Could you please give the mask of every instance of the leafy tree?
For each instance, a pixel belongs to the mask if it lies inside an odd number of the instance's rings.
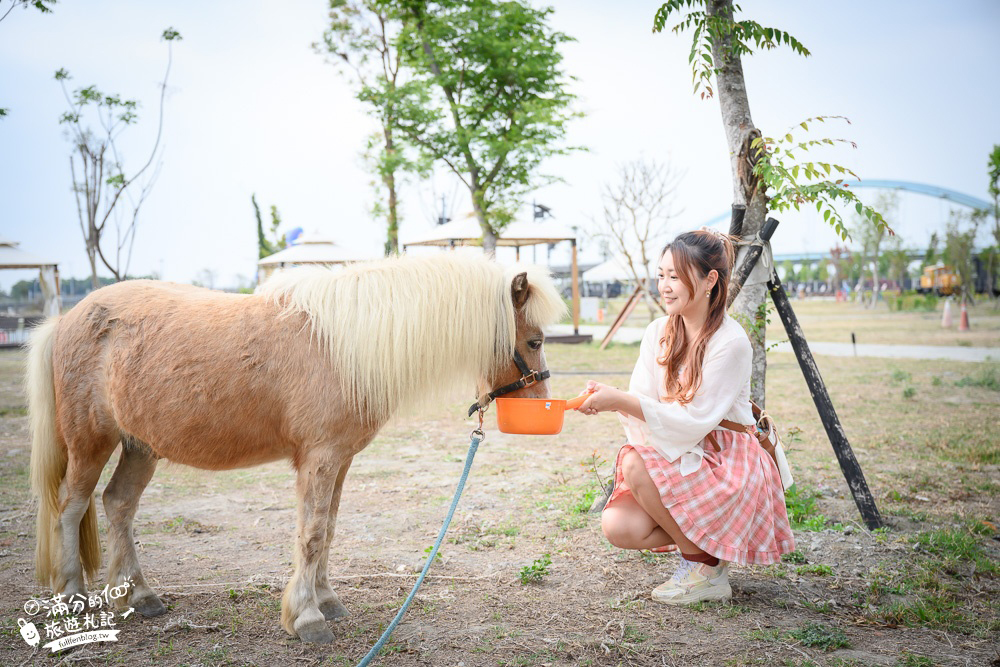
[[[742,57],[760,49],[771,50],[783,44],[801,56],[809,56],[808,49],[787,32],[762,25],[750,19],[737,20],[734,13],[740,9],[730,0],[669,0],[656,11],[652,31],[661,32],[673,17],[679,20],[671,29],[676,35],[690,29],[694,35],[688,61],[692,68],[694,89],[703,99],[718,96],[730,155],[733,186],[733,204],[746,207],[743,229],[744,236],[752,237],[761,229],[768,210],[798,209],[805,204],[814,205],[844,238],[847,234],[837,204],[850,203],[876,225],[885,225],[876,211],[863,205],[841,179],[829,180],[833,171],[843,175],[852,174],[846,168],[827,163],[813,162],[798,164],[796,156],[817,147],[835,144],[833,139],[796,140],[792,130],[779,139],[765,138],[753,123],[742,66]],[[754,352],[752,398],[763,406],[766,366],[764,282],[753,276],[736,297],[730,295],[735,317],[749,325]],[[828,117],[818,117],[801,122],[801,130],[808,131],[809,122],[825,122]]]
[[[665,244],[670,220],[675,216],[674,205],[679,179],[669,166],[652,160],[636,160],[620,166],[618,181],[605,185],[602,193],[603,205],[603,221],[595,226],[594,237],[605,242],[622,257],[635,285],[643,287],[642,294],[649,311],[650,320],[664,312],[659,300],[652,297],[648,288],[654,278],[649,269],[651,263]]]
[[[399,39],[406,14],[401,12],[400,3],[389,0],[330,0],[330,23],[323,35],[323,42],[313,46],[318,51],[327,54],[342,74],[352,79],[358,97],[380,123],[381,130],[368,138],[364,155],[369,166],[378,178],[376,185],[376,202],[372,213],[377,217],[385,217],[387,230],[386,255],[399,253],[398,234],[400,217],[397,194],[400,174],[407,172],[425,173],[428,169],[426,162],[409,158],[400,127],[400,115],[418,113],[407,106],[428,99],[424,82],[405,79],[406,60],[409,56],[400,46]]]
[[[938,255],[939,235],[935,230],[931,235],[929,242],[920,266],[921,270],[938,262]]]
[[[793,262],[790,259],[786,259],[782,264],[783,273],[782,280],[790,282],[795,279],[795,271]]]
[[[10,296],[14,299],[23,300],[28,298],[29,294],[33,287],[37,282],[37,280],[30,281],[22,280],[14,284],[11,289]],[[40,292],[40,286],[36,288]]]
[[[272,238],[270,240],[266,237],[260,210],[254,193],[251,198],[254,209],[257,226],[259,260],[267,257],[287,247],[287,243],[285,234],[278,235],[278,229],[281,224],[281,219],[277,208],[274,204],[270,208],[270,214],[271,218],[269,231]]]
[[[79,221],[90,265],[93,287],[98,289],[97,259],[111,272],[116,280],[124,280],[131,257],[140,209],[155,182],[158,169],[154,169],[146,178],[141,179],[160,155],[165,93],[172,60],[172,42],[182,39],[178,31],[168,28],[161,36],[168,46],[168,61],[161,87],[157,136],[146,163],[130,175],[126,175],[117,143],[119,134],[138,120],[138,102],[102,92],[94,85],[77,89],[70,94],[65,84],[71,77],[64,68],[54,73],[64,92],[70,109],[60,117],[60,123],[67,127],[73,146],[70,160],[73,188],[77,204]],[[114,222],[115,230],[113,251],[106,252],[102,245],[109,220]],[[98,123],[97,131],[84,122],[85,113]]]
[[[21,7],[25,9],[29,7],[34,7],[42,13],[49,13],[53,12],[49,5],[54,5],[57,0],[10,0],[10,7],[4,11],[2,7],[6,4],[6,0],[0,0],[0,12],[4,12],[0,16],[0,21],[2,21],[17,7]],[[9,108],[0,107],[0,118],[6,117],[9,113]]]
[[[897,234],[887,238],[885,242],[886,248],[882,255],[886,262],[886,270],[887,276],[898,284],[900,291],[904,288],[906,279],[909,271],[910,258],[909,254],[904,246],[902,238]]]
[[[52,13],[51,5],[55,5],[58,0],[10,0],[10,7],[5,11],[1,8],[6,4],[6,0],[0,1],[0,10],[4,12],[0,16],[0,21],[2,21],[17,7],[21,7],[25,9],[33,7],[43,13]]]
[[[831,288],[839,289],[843,281],[849,280],[849,272],[851,263],[850,256],[851,254],[848,248],[836,244],[830,251],[831,262],[833,267],[833,274],[830,279],[831,284]]]
[[[988,172],[989,182],[988,189],[994,200],[992,236],[993,236],[993,245],[984,251],[983,256],[987,280],[987,294],[992,297],[998,271],[1000,267],[1000,231],[1000,145],[994,145],[988,161]]]
[[[866,307],[870,308],[875,306],[879,294],[880,280],[880,273],[882,257],[880,249],[885,238],[887,227],[883,225],[873,225],[862,215],[856,215],[853,229],[861,244],[862,268],[870,270],[873,288],[870,300],[865,302]],[[894,192],[880,192],[877,198],[876,208],[884,212],[887,218],[894,219],[898,208],[898,195]],[[864,277],[862,271],[862,283]]]
[[[961,302],[972,304],[975,284],[975,273],[973,263],[974,245],[979,226],[985,216],[985,211],[963,212],[951,210],[946,228],[945,245],[942,255],[944,262],[954,269],[961,282]]]
[[[397,0],[408,16],[402,42],[414,67],[414,81],[426,85],[414,88],[421,95],[432,92],[425,100],[410,97],[402,130],[427,159],[444,163],[468,189],[474,211],[483,233],[484,251],[493,255],[499,233],[513,218],[522,197],[529,190],[553,179],[540,177],[537,172],[543,159],[572,150],[561,145],[569,119],[577,115],[569,109],[575,97],[567,91],[559,47],[571,38],[550,28],[547,21],[552,8],[535,9],[522,0]]]
[[[797,278],[798,282],[805,284],[811,282],[812,272],[812,268],[809,260],[803,260],[799,267]]]

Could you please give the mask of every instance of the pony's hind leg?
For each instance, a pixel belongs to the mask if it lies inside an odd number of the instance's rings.
[[[334,495],[334,489],[343,464],[335,455],[312,448],[298,464],[297,479],[298,513],[298,529],[294,554],[295,570],[283,594],[281,620],[283,628],[289,633],[307,642],[326,643],[332,642],[334,637],[318,604],[315,584],[327,538],[328,518]]]
[[[144,580],[136,553],[133,532],[133,521],[140,497],[154,473],[158,459],[147,445],[129,436],[123,436],[121,453],[117,467],[103,494],[103,502],[108,521],[109,555],[108,584],[112,587],[120,586],[127,581],[131,581],[129,596],[118,599],[121,607],[131,606],[140,614],[147,617],[159,616],[167,611],[165,606]]]
[[[114,444],[109,441],[104,448],[96,447],[91,450],[84,450],[69,445],[66,473],[60,487],[60,500],[61,510],[58,521],[60,552],[52,583],[53,593],[62,593],[68,597],[75,595],[85,595],[84,569],[90,579],[95,579],[100,563],[100,548],[97,532],[97,525],[93,494],[104,466],[114,448]],[[90,451],[94,456],[80,456],[80,451]]]
[[[315,589],[319,608],[326,620],[334,620],[346,617],[350,614],[330,585],[328,573],[330,547],[334,533],[344,480],[354,457],[351,458],[342,467],[336,481],[328,516],[326,538],[324,546],[316,572]]]

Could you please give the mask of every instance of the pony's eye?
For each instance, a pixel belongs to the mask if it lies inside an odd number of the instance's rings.
[[[539,350],[543,344],[543,340],[530,340],[527,344],[531,350]]]

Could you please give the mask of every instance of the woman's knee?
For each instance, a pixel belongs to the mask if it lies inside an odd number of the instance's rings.
[[[639,510],[637,505],[634,511],[629,511],[621,507],[609,508],[602,513],[601,522],[602,531],[607,540],[614,546],[621,548],[634,548],[648,533],[652,528],[652,520]]]
[[[635,486],[649,479],[649,474],[645,467],[645,463],[641,456],[634,449],[625,453],[622,459],[622,474],[629,487],[635,488]]]
[[[602,515],[601,524],[602,531],[608,542],[617,547],[622,548],[630,542],[629,530],[624,526],[624,522],[616,519],[614,512],[605,511]]]

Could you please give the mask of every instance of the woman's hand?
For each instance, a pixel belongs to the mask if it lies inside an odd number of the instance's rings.
[[[601,412],[617,410],[624,392],[610,386],[590,380],[587,383],[586,389],[580,394],[590,394],[589,398],[576,410],[588,415],[595,415]]]
[[[584,414],[593,415],[607,411],[617,411],[623,416],[632,416],[645,421],[640,404],[637,396],[610,386],[590,380],[581,395],[590,394],[589,398],[576,410]]]

